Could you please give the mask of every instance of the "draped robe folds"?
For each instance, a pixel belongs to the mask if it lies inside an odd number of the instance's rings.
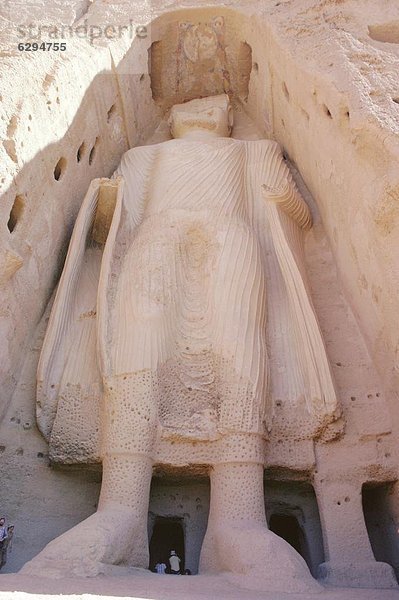
[[[254,434],[264,437],[272,425],[275,402],[283,402],[286,413],[305,415],[305,437],[314,435],[335,417],[337,401],[322,339],[306,285],[301,244],[301,229],[282,210],[262,197],[261,184],[277,187],[286,181],[295,186],[277,144],[266,140],[246,142],[224,137],[204,142],[175,140],[126,152],[115,175],[122,177],[124,184],[119,196],[104,251],[89,239],[98,193],[94,181],[78,217],[45,339],[38,374],[38,424],[50,441],[53,460],[67,462],[91,462],[99,459],[99,414],[102,422],[104,452],[149,452],[158,442],[193,441],[205,443],[233,435]]]

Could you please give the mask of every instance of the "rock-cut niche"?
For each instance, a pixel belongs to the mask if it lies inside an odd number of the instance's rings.
[[[243,101],[248,98],[250,76],[252,68],[252,48],[246,41],[241,41],[234,36],[224,16],[220,15],[193,21],[176,21],[168,25],[161,39],[154,41],[148,51],[149,70],[153,100],[160,106],[165,109],[176,103],[184,102],[192,99],[226,93]],[[176,49],[172,53],[171,48]]]

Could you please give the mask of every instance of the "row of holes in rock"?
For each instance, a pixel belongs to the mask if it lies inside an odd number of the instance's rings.
[[[9,219],[7,225],[9,232],[12,233],[22,216],[25,205],[24,195],[18,194],[15,198],[13,205],[11,209]],[[56,181],[60,180],[65,172],[67,164],[67,158],[61,157],[55,166],[53,174]],[[97,146],[99,141],[99,137],[97,137],[95,143],[91,149],[89,155],[89,165],[92,165],[95,155]],[[81,161],[85,151],[85,143],[83,142],[80,146],[77,152],[77,162]]]
[[[11,209],[9,219],[7,225],[9,232],[12,233],[22,216],[25,205],[25,197],[19,193],[15,198],[13,205]],[[53,174],[56,181],[60,180],[65,172],[67,164],[67,160],[65,157],[61,157],[58,161],[54,169]],[[93,145],[89,153],[88,161],[90,166],[93,163],[100,138],[97,136]],[[86,146],[85,142],[82,142],[77,151],[76,155],[76,159],[78,163],[82,161],[86,151]],[[107,116],[106,118],[108,124],[116,113],[116,105],[113,103],[107,112]],[[29,120],[32,120],[32,116],[29,114]]]
[[[285,82],[283,82],[282,85],[282,90],[285,97],[288,103],[290,100],[290,94],[288,90],[287,86]],[[331,119],[332,119],[332,115],[330,110],[327,106],[327,105],[323,104],[322,107],[324,113]],[[309,115],[303,108],[302,111],[306,116],[309,120]],[[345,116],[349,118],[350,114],[349,111],[345,111]]]
[[[19,193],[15,198],[13,205],[11,209],[9,219],[7,225],[9,232],[12,233],[22,216],[25,205],[25,197]],[[58,181],[61,179],[65,172],[67,164],[67,161],[65,157],[61,157],[58,161],[54,169],[53,175],[55,180]],[[93,163],[99,141],[99,137],[97,137],[94,144],[89,153],[89,166]],[[78,163],[81,161],[85,153],[86,146],[84,141],[79,147],[77,152],[76,159]]]
[[[67,162],[63,156],[58,162],[54,170],[54,177],[58,182],[65,171]],[[77,163],[81,162],[81,161],[85,154],[86,150],[86,146],[85,142],[82,142],[77,151],[76,156]],[[95,157],[96,149],[98,145],[99,141],[99,136],[97,136],[94,144],[91,149],[89,153],[89,166],[93,163]],[[116,113],[116,105],[113,103],[107,112],[107,122],[108,124]]]
[[[54,178],[57,182],[61,179],[65,172],[67,164],[67,161],[65,157],[61,157],[57,163],[54,169]],[[95,142],[90,151],[88,161],[90,166],[93,163],[100,138],[97,136]],[[85,142],[82,142],[77,151],[76,156],[77,163],[81,162],[86,152],[86,146]]]
[[[54,177],[58,182],[64,173],[66,168],[67,162],[65,158],[61,157],[57,163],[54,170]],[[88,160],[90,166],[93,163],[99,142],[99,136],[97,136],[93,145],[89,153],[89,157]],[[85,142],[82,142],[77,151],[76,156],[77,163],[81,162],[86,152],[86,146]],[[116,105],[113,103],[107,112],[106,120],[109,124],[111,120],[116,113]]]
[[[282,85],[282,90],[285,97],[288,103],[290,100],[290,94],[288,90],[287,86],[285,82],[283,82]],[[322,108],[324,113],[331,119],[333,118],[330,110],[327,106],[326,104],[322,104]],[[391,99],[395,104],[399,104],[399,97],[392,97]],[[350,116],[349,110],[346,110],[345,115],[348,119]],[[307,112],[302,109],[304,113],[309,119],[309,116]],[[315,96],[315,91],[314,94]]]

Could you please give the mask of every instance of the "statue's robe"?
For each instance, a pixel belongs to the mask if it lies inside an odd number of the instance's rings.
[[[99,190],[93,182],[78,218],[47,331],[38,372],[38,422],[50,441],[53,460],[76,462],[98,460],[98,414],[102,414],[105,452],[151,452],[151,447],[163,440],[208,442],[239,433],[263,436],[272,425],[275,403],[305,414],[305,420],[298,419],[299,436],[314,436],[332,419],[337,409],[337,401],[322,338],[307,288],[299,225],[261,195],[262,183],[276,188],[286,181],[295,186],[277,144],[266,140],[248,142],[221,137],[205,143],[178,139],[127,151],[117,172],[123,179],[105,249],[89,239]]]

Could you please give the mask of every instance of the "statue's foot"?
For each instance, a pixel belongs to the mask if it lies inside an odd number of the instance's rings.
[[[318,592],[323,589],[311,575],[303,558],[284,540],[270,531],[264,526],[248,523],[241,526],[230,523],[223,523],[211,528],[207,533],[202,547],[200,563],[200,573],[228,572],[228,579],[241,587],[255,590],[293,592]]]
[[[100,510],[73,528],[52,541],[34,558],[23,566],[20,572],[25,574],[55,578],[60,578],[71,575],[89,577],[108,572],[111,565],[127,565],[148,568],[148,545],[146,523],[139,522],[136,516],[132,511],[122,508],[109,508]]]

